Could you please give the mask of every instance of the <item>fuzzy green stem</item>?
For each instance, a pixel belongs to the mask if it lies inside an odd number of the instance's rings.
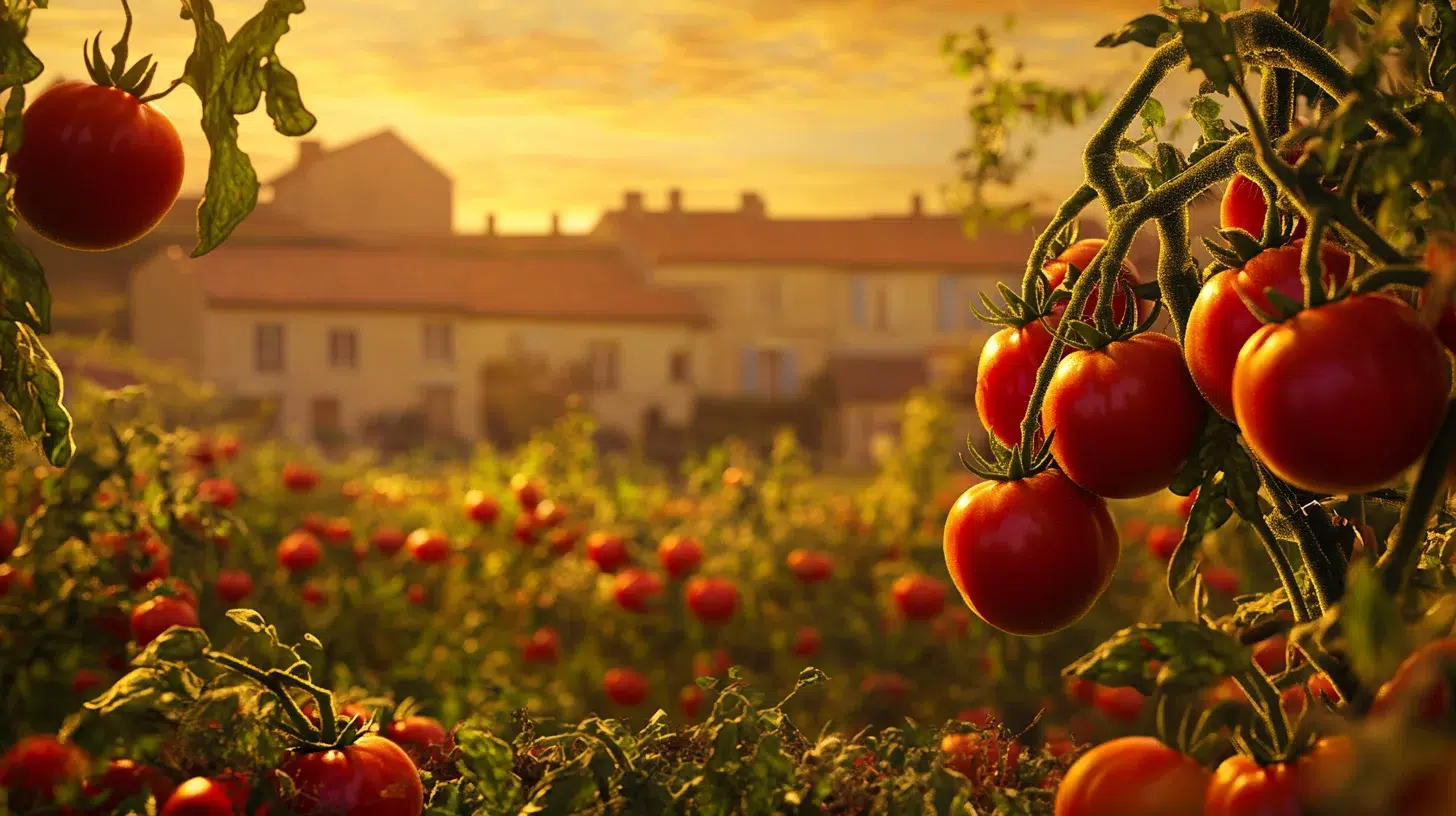
[[[1176,39],[1157,48],[1137,77],[1111,111],[1106,119],[1085,146],[1083,163],[1086,180],[1102,200],[1109,212],[1126,203],[1126,196],[1117,178],[1116,172],[1119,142],[1158,86],[1173,68],[1183,63],[1188,54],[1181,39]]]
[[[307,733],[313,729],[313,725],[301,711],[282,686],[272,678],[271,672],[266,672],[243,660],[221,652],[209,650],[203,654],[209,660],[250,679],[272,692],[288,717],[300,733]]]
[[[1297,581],[1291,564],[1279,541],[1263,516],[1255,513],[1244,519],[1256,532],[1274,568],[1290,602],[1296,622],[1304,623],[1314,619]]]
[[[1187,320],[1198,294],[1200,286],[1196,268],[1192,260],[1189,243],[1190,223],[1186,205],[1156,220],[1159,239],[1159,252],[1157,273],[1160,295],[1181,344],[1186,331]]]
[[[1295,532],[1295,543],[1313,583],[1321,616],[1343,596],[1344,572],[1336,573],[1337,569],[1307,524],[1301,523],[1303,509],[1292,500],[1288,486],[1280,480],[1260,461],[1252,450],[1248,450],[1246,441],[1245,447],[1259,474],[1260,480],[1276,511],[1287,520]]]
[[[1261,86],[1261,111],[1273,139],[1278,140],[1290,131],[1293,123],[1295,101],[1294,97],[1295,77],[1294,72],[1286,68],[1264,70]]]
[[[1257,667],[1233,676],[1234,681],[1242,689],[1259,719],[1268,730],[1277,753],[1286,752],[1291,743],[1291,733],[1280,702],[1279,691]]]
[[[1299,648],[1310,664],[1329,679],[1336,692],[1349,711],[1357,715],[1363,715],[1369,706],[1370,696],[1353,672],[1341,661],[1332,658],[1316,649]]]
[[[1400,595],[1418,566],[1420,554],[1426,539],[1426,528],[1445,480],[1448,467],[1456,450],[1456,402],[1448,403],[1444,420],[1423,462],[1415,484],[1403,509],[1396,530],[1394,542],[1377,564],[1383,586],[1390,595]]]
[[[1059,233],[1077,218],[1097,197],[1096,191],[1089,185],[1084,183],[1061,204],[1048,225],[1037,238],[1028,259],[1027,266],[1023,279],[1021,297],[1030,303],[1035,295],[1036,282],[1049,258],[1051,245]]]
[[[1301,270],[1304,287],[1304,308],[1314,308],[1328,303],[1328,294],[1325,287],[1323,269],[1320,250],[1324,235],[1329,221],[1322,215],[1318,215],[1309,222],[1308,233],[1301,250]]]

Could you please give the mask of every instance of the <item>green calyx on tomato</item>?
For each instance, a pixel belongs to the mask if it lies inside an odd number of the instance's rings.
[[[100,33],[83,47],[83,59],[91,79],[99,86],[119,89],[146,103],[167,93],[146,97],[159,65],[152,61],[151,55],[144,56],[133,65],[127,65],[129,47],[128,43],[133,21],[132,13],[127,0],[121,0],[125,17],[125,27],[119,40],[112,50],[114,61],[108,66],[101,52]]]

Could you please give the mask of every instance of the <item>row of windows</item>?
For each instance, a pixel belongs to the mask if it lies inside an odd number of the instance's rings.
[[[937,278],[934,305],[936,330],[942,332],[976,328],[979,323],[970,309],[973,299],[978,309],[980,305],[978,298],[974,298],[974,286],[964,278],[953,276],[941,276]],[[867,278],[857,277],[850,280],[850,307],[854,326],[882,331],[891,328],[889,286],[881,285],[872,289]]]
[[[615,390],[621,386],[621,344],[615,341],[598,341],[587,344],[587,361],[591,386],[598,390]],[[280,373],[285,368],[285,327],[277,322],[255,325],[254,366],[259,373]],[[334,328],[328,330],[326,348],[328,366],[333,369],[353,370],[358,368],[360,359],[359,331],[352,328]],[[436,323],[422,326],[422,356],[426,361],[449,363],[455,360],[452,325]],[[691,354],[685,350],[677,350],[668,355],[667,378],[671,384],[686,384],[692,381]]]

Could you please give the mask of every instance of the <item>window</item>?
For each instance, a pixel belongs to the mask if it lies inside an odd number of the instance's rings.
[[[774,398],[797,394],[798,384],[797,359],[794,350],[774,349],[751,349],[744,349],[740,374],[740,388],[743,393]]]
[[[850,280],[850,295],[851,317],[853,324],[858,327],[868,326],[868,281],[863,277],[856,277]]]
[[[455,432],[455,389],[448,385],[433,385],[423,387],[422,392],[423,412],[426,425],[432,434],[445,436],[453,436]]]
[[[357,329],[330,329],[328,337],[328,358],[330,367],[338,369],[357,369],[359,339]]]
[[[671,353],[669,360],[669,381],[673,384],[689,384],[692,378],[691,365],[691,352],[684,350],[678,350]]]
[[[955,330],[961,322],[958,318],[960,310],[966,306],[962,301],[962,287],[958,285],[960,281],[955,277],[943,275],[937,279],[937,330],[944,332]]]
[[[756,349],[746,348],[741,351],[740,360],[740,392],[744,394],[752,394],[757,392],[758,388],[758,354]]]
[[[454,347],[453,326],[447,323],[426,323],[423,328],[423,346],[424,356],[426,360],[449,363],[454,361]]]
[[[882,284],[874,291],[873,306],[873,326],[875,330],[881,331],[888,330],[890,323],[890,308],[888,287]]]
[[[591,385],[593,389],[601,391],[614,390],[620,387],[620,344],[615,341],[596,341],[588,345],[588,356]]]
[[[255,326],[255,369],[260,372],[281,372],[284,368],[284,325],[277,323],[265,323]]]
[[[335,437],[342,431],[342,422],[340,401],[337,397],[327,396],[320,396],[313,399],[310,406],[311,427],[314,438],[318,440],[327,440]]]

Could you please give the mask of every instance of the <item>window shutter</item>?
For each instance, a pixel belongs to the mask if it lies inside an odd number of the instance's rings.
[[[742,393],[751,394],[757,392],[757,350],[752,348],[744,348],[741,353],[740,374],[740,389]]]
[[[798,383],[796,351],[792,349],[785,349],[781,353],[780,380],[779,389],[780,393],[786,396],[797,395]]]
[[[866,279],[862,277],[856,277],[851,280],[851,313],[854,326],[865,326],[868,322],[868,288]]]

